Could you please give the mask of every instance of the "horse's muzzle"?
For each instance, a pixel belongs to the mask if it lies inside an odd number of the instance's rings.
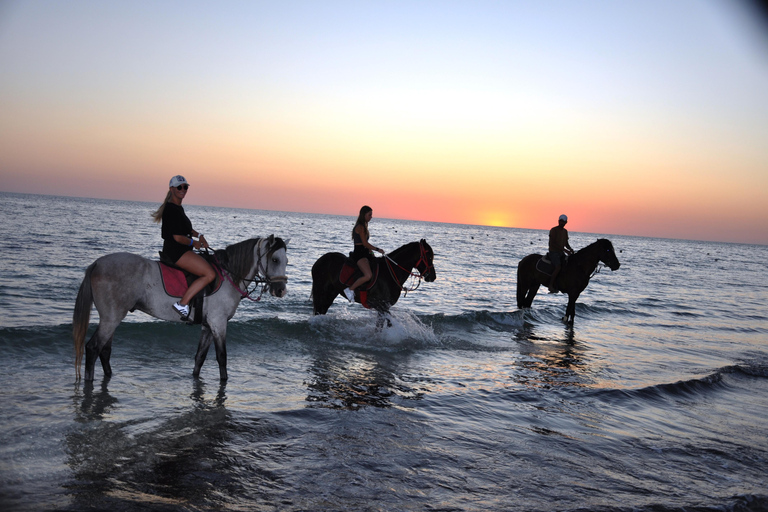
[[[269,283],[269,293],[274,296],[281,298],[287,295],[287,277],[282,277],[278,278],[272,278]]]

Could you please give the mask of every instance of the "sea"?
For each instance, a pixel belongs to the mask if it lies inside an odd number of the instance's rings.
[[[616,272],[601,268],[579,299],[573,327],[561,323],[568,297],[541,289],[530,310],[518,310],[515,299],[517,263],[526,255],[546,251],[547,231],[395,220],[375,217],[370,224],[371,242],[388,251],[425,237],[434,250],[437,279],[431,283],[410,279],[407,292],[392,309],[392,326],[377,333],[375,313],[339,297],[325,316],[312,316],[310,267],[325,252],[350,250],[355,212],[341,216],[185,205],[188,216],[214,249],[270,233],[288,240],[288,296],[241,302],[227,330],[229,380],[222,384],[212,351],[197,380],[191,375],[201,327],[161,321],[139,312],[130,313],[114,334],[111,379],[105,379],[98,363],[94,382],[76,381],[72,332],[72,307],[86,268],[104,254],[128,251],[156,260],[161,247],[160,228],[149,217],[159,203],[0,193],[0,511],[580,511],[621,512],[760,511],[768,509],[768,246],[581,233],[572,218],[569,243],[577,250],[601,238],[611,239],[622,266]],[[94,309],[89,336],[99,320]]]

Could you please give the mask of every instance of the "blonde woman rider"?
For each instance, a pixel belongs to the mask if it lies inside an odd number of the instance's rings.
[[[163,252],[177,266],[197,276],[196,280],[191,283],[181,300],[173,305],[174,310],[180,315],[182,321],[188,321],[190,312],[189,301],[215,279],[215,272],[209,263],[192,249],[209,248],[208,244],[203,235],[194,230],[181,205],[190,185],[183,176],[177,175],[170,180],[168,193],[164,202],[152,216],[156,222],[162,222],[161,229],[163,241]]]

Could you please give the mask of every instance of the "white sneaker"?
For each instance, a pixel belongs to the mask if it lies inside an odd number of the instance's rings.
[[[355,294],[354,296],[354,291],[349,288],[345,288],[347,289],[344,289],[344,293],[350,302],[354,302]]]
[[[173,305],[174,310],[178,313],[183,321],[187,321],[189,316],[190,310],[189,306],[187,305],[182,305],[178,302]]]

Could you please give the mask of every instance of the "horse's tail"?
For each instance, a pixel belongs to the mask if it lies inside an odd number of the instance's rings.
[[[96,265],[96,261],[87,268],[77,295],[73,316],[73,333],[75,356],[76,377],[78,381],[81,377],[80,370],[84,349],[84,342],[89,323],[93,301],[91,282],[91,276]]]

